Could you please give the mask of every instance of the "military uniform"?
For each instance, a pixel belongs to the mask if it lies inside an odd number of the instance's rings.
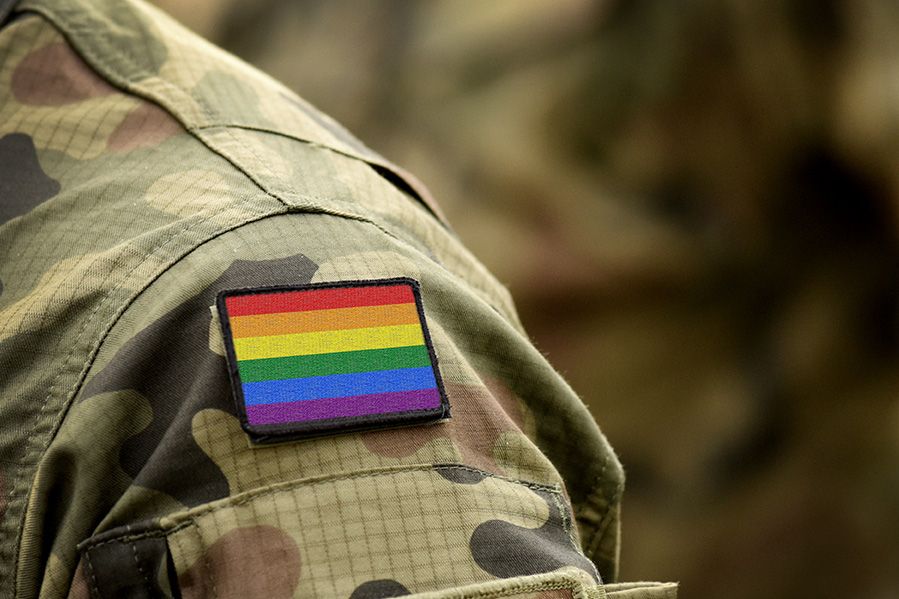
[[[506,290],[462,247],[421,185],[278,83],[187,32],[158,11],[139,2],[22,0],[0,32],[0,544],[0,592],[3,596],[380,597],[430,592],[439,597],[561,596],[671,597],[673,584],[615,584],[623,471],[583,404],[527,340]],[[252,439],[235,404],[228,356],[236,343],[224,333],[215,298],[224,290],[356,285],[388,280],[414,281],[450,418],[434,423],[299,435],[268,445]]]

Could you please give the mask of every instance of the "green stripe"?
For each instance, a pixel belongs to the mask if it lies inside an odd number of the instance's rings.
[[[425,345],[392,348],[342,352],[238,361],[238,365],[241,381],[245,383],[275,380],[397,369],[422,367],[430,365],[430,357]]]

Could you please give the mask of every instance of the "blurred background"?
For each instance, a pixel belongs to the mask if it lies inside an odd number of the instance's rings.
[[[417,174],[436,194],[461,238],[511,290],[535,342],[589,405],[626,467],[621,579],[680,580],[682,597],[899,597],[899,150],[899,4],[893,0],[441,0],[432,2],[324,0],[157,0],[160,6],[194,30],[278,78],[352,130],[371,147]]]

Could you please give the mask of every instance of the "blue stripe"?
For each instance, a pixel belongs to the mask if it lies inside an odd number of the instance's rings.
[[[432,367],[423,367],[334,375],[244,383],[243,388],[246,405],[256,405],[382,393],[428,389],[437,387]]]

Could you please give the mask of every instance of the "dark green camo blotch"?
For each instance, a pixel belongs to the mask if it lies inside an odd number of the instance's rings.
[[[615,580],[622,471],[613,453],[581,402],[526,339],[506,290],[460,245],[421,186],[279,84],[188,33],[156,10],[137,2],[27,0],[0,33],[0,162],[3,224],[0,228],[0,465],[0,594],[24,597],[147,596],[381,596],[388,591],[437,592],[481,584],[464,593],[527,594],[540,589],[567,589],[595,597],[607,593],[597,582]],[[235,415],[214,302],[220,289],[391,278],[417,279],[453,413],[453,420],[435,425],[345,435],[252,448]],[[673,587],[645,588],[654,596],[669,596]]]

